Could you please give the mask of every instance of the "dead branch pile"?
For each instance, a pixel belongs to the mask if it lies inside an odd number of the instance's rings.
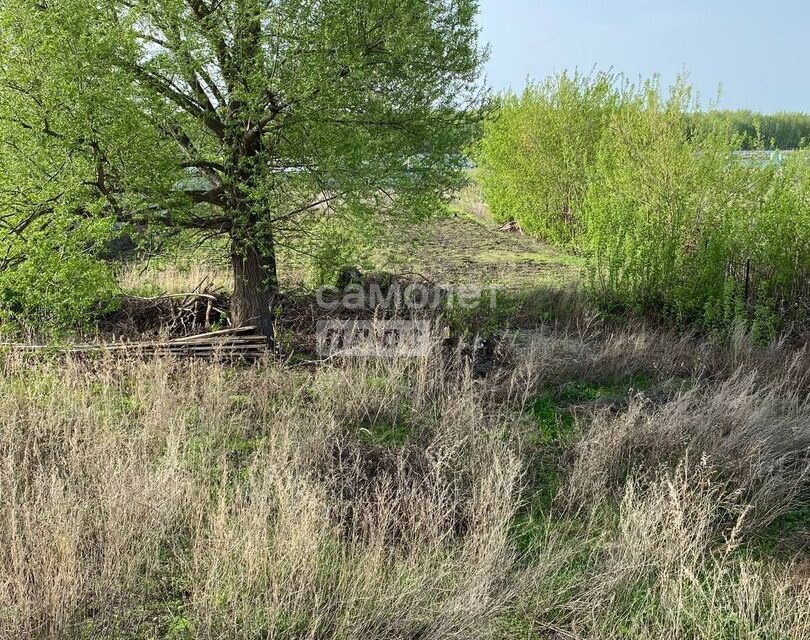
[[[204,290],[180,294],[165,294],[153,297],[126,296],[117,311],[106,318],[102,324],[102,332],[130,335],[141,335],[148,334],[178,337],[190,335],[228,324],[229,295],[209,287]]]
[[[515,220],[511,220],[502,226],[498,229],[499,232],[512,233],[523,235],[524,233],[519,223]]]

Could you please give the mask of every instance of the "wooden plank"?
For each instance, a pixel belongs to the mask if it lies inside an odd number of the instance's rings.
[[[224,346],[231,345],[261,345],[268,344],[267,338],[262,336],[240,337],[228,337],[226,336],[210,340],[200,341],[188,341],[176,342],[174,341],[166,343],[171,345],[178,346],[211,345],[220,345]]]
[[[104,344],[88,344],[57,346],[48,345],[0,344],[0,348],[6,348],[26,352],[36,352],[51,351],[64,354],[119,353],[136,356],[140,355],[211,356],[256,358],[269,352],[267,339],[260,335],[243,335],[252,328],[247,327],[236,330],[217,331],[188,339],[158,342],[144,342]]]
[[[183,342],[203,340],[214,337],[228,335],[233,335],[250,333],[256,330],[256,326],[247,326],[245,327],[233,328],[202,334],[175,339],[170,341],[172,343],[179,343]]]

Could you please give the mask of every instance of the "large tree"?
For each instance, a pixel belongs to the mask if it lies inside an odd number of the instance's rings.
[[[0,220],[10,243],[31,234],[70,233],[104,219],[143,225],[154,231],[190,230],[207,236],[222,234],[228,237],[234,277],[231,318],[236,325],[253,324],[270,337],[271,311],[278,288],[276,250],[281,242],[296,242],[296,234],[317,216],[358,215],[395,210],[409,216],[432,210],[463,179],[464,156],[484,94],[478,80],[484,53],[478,43],[477,0],[3,0],[0,8]]]

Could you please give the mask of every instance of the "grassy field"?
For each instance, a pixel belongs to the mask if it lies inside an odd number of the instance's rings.
[[[698,96],[681,73],[672,86],[608,71],[566,72],[496,95],[488,86],[478,0],[0,1],[0,640],[810,640],[810,151],[769,154],[754,113],[696,113]],[[797,148],[808,117],[782,114],[763,120],[765,134]]]
[[[583,260],[493,224],[473,187],[460,196],[446,217],[388,231],[374,240],[374,279],[381,272],[443,285],[495,285],[500,291],[497,308],[429,316],[435,331],[429,353],[417,358],[289,359],[249,365],[157,359],[0,356],[0,637],[189,639],[194,638],[362,639],[731,638],[806,638],[810,630],[810,355],[805,344],[756,345],[743,330],[724,343],[637,319],[602,317],[579,291]],[[129,267],[121,275],[121,289],[145,296],[230,288],[226,267],[201,256]],[[304,287],[302,271],[287,269],[284,282],[290,291]],[[278,337],[303,331],[300,318]]]
[[[535,239],[518,234],[500,231],[493,223],[456,213],[456,217],[427,221],[384,240],[379,256],[380,269],[407,272],[423,276],[440,284],[493,284],[514,289],[523,289],[543,285],[563,285],[575,282],[585,263],[576,257],[566,254]],[[408,252],[402,251],[402,244],[408,248]]]
[[[372,239],[371,258],[374,270],[410,277],[422,277],[438,284],[449,285],[471,284],[494,285],[515,290],[546,286],[562,286],[576,283],[585,264],[583,259],[560,251],[536,239],[521,234],[499,231],[499,226],[485,216],[475,216],[473,204],[466,204],[463,210],[459,205],[446,217],[427,220],[414,225],[400,225]],[[145,295],[172,294],[194,291],[202,284],[226,291],[231,287],[229,265],[195,257],[191,259],[161,260],[148,265],[136,264],[125,269],[121,277],[121,286],[126,291]],[[306,288],[306,274],[299,266],[287,264],[280,274],[287,288]]]
[[[810,354],[805,346],[756,346],[743,332],[722,343],[636,321],[602,318],[575,292],[579,261],[527,238],[499,231],[467,211],[457,216],[425,223],[409,237],[380,241],[380,265],[400,273],[414,272],[442,283],[491,282],[539,295],[528,306],[501,311],[498,323],[517,321],[521,331],[497,335],[485,375],[475,365],[481,345],[471,335],[447,342],[444,320],[436,317],[431,351],[420,358],[352,358],[294,364],[270,360],[252,366],[182,360],[0,356],[0,638],[207,638],[340,639],[751,638],[806,638],[810,632]],[[222,270],[214,266],[163,267],[127,272],[124,285],[131,289],[188,291],[204,280],[226,288]],[[392,252],[395,241],[409,250]]]
[[[499,354],[502,367],[485,379],[474,377],[463,349],[447,351],[438,336],[431,354],[417,360],[348,360],[298,368],[272,362],[250,367],[162,359],[147,361],[58,359],[35,362],[6,354],[0,367],[0,636],[43,638],[618,638],[805,638],[810,628],[810,562],[808,554],[808,353],[803,351],[720,350],[686,336],[638,327],[612,329],[593,324],[588,330],[551,326]]]

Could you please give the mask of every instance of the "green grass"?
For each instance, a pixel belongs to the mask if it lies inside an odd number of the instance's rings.
[[[521,511],[516,522],[516,541],[521,550],[528,552],[532,545],[532,540],[540,540],[547,524],[547,518],[559,490],[563,483],[562,460],[566,451],[580,436],[574,407],[586,403],[607,400],[624,401],[633,394],[651,388],[655,381],[647,375],[636,375],[622,378],[608,379],[595,383],[582,380],[570,381],[536,396],[527,408],[537,428],[536,437],[529,445],[536,452],[531,465],[526,505]]]
[[[400,424],[395,425],[374,423],[361,427],[358,431],[361,441],[370,444],[389,447],[397,447],[404,446],[407,442],[411,433],[410,427]]]
[[[654,384],[654,380],[646,374],[638,374],[633,376],[617,379],[610,379],[597,383],[592,383],[581,381],[575,381],[568,383],[562,387],[558,395],[558,400],[564,404],[570,404],[601,400],[616,399],[622,399],[636,392],[647,390]]]
[[[648,389],[654,384],[654,380],[647,375],[639,374],[621,379],[610,379],[595,383],[579,380],[567,382],[556,389],[542,394],[534,399],[530,408],[541,434],[541,441],[546,443],[557,442],[564,443],[574,435],[575,420],[571,409],[572,405],[603,400],[623,400],[634,393]]]
[[[417,225],[394,229],[384,237],[377,239],[373,260],[377,270],[421,275],[441,284],[495,285],[512,289],[528,289],[542,285],[559,285],[578,281],[584,263],[581,258],[560,251],[534,238],[498,231],[497,227],[468,212],[460,212],[458,216],[427,220]],[[402,251],[403,244],[407,244],[409,251]]]
[[[583,257],[565,253],[548,246],[539,251],[533,253],[528,251],[518,252],[503,250],[486,251],[476,256],[476,260],[490,264],[508,264],[516,262],[543,265],[550,265],[560,267],[568,267],[583,268],[587,266],[587,260]]]
[[[776,519],[763,534],[752,550],[758,556],[767,557],[784,552],[788,556],[793,555],[797,550],[810,555],[810,508],[810,504],[806,504],[789,512]]]

